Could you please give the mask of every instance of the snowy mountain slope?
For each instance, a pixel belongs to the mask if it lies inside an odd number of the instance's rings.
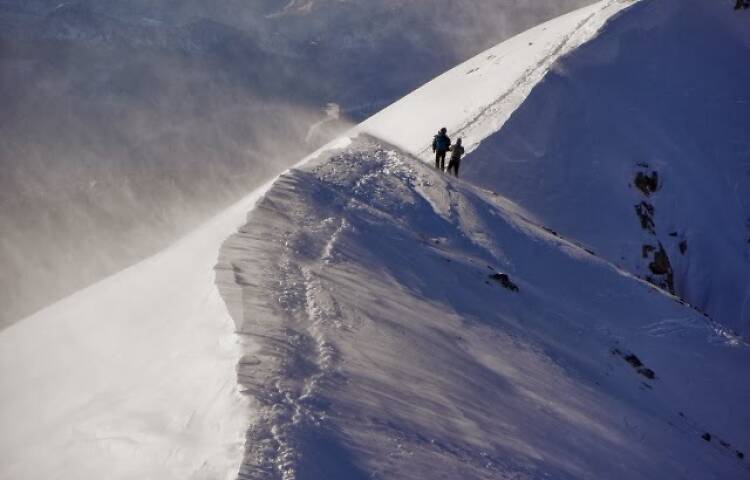
[[[10,480],[45,478],[170,479],[216,479],[233,477],[242,452],[247,403],[237,392],[235,368],[239,352],[231,319],[212,281],[217,247],[236,227],[260,194],[259,190],[165,251],[72,296],[0,332],[0,478]]]
[[[740,457],[749,449],[750,390],[744,382],[750,351],[690,307],[527,219],[529,214],[502,197],[444,176],[415,158],[363,134],[347,148],[282,176],[249,215],[247,224],[223,246],[218,281],[241,333],[259,344],[240,362],[240,381],[256,403],[259,417],[249,432],[241,479],[484,478],[629,479],[633,478],[740,479],[750,474],[750,466]],[[519,290],[506,289],[492,276],[504,271]]]
[[[331,102],[339,104],[347,125],[360,121],[461,60],[539,22],[587,4],[593,0],[440,0],[318,1],[306,15],[268,16],[288,5],[288,0],[1,0],[0,5],[0,175],[0,299],[0,328],[169,246],[173,242],[345,129],[331,122],[315,136],[305,137],[308,127],[325,118],[324,107]],[[451,29],[436,19],[451,15]]]
[[[746,128],[750,121],[750,71],[748,34],[750,17],[720,2],[666,0],[658,2],[643,2],[610,23],[605,33],[560,61],[498,133],[485,140],[464,164],[468,179],[498,192],[519,203],[552,228],[587,245],[629,271],[672,290],[716,320],[746,336],[750,327],[750,142]]]
[[[503,478],[514,472],[518,478],[594,478],[595,473],[611,478],[711,478],[740,478],[748,472],[737,451],[747,452],[747,392],[742,382],[748,349],[689,308],[571,243],[539,227],[531,214],[500,197],[438,176],[406,153],[363,135],[342,154],[325,153],[312,166],[286,174],[250,214],[249,225],[225,244],[216,278],[241,335],[242,352],[232,347],[226,308],[219,307],[210,269],[220,243],[264,189],[167,252],[33,316],[33,328],[24,321],[0,334],[2,478],[35,478],[43,471],[66,478],[172,478],[220,478],[233,475],[240,460],[238,436],[250,424],[241,478],[425,478]],[[240,353],[239,379],[254,409],[241,411],[226,369]],[[520,291],[512,293],[493,281],[489,267],[508,272]],[[91,344],[113,345],[92,366],[87,349]],[[417,109],[403,109],[393,122],[405,114],[416,124],[427,118]],[[592,13],[556,29],[562,39]],[[632,351],[645,363],[640,373],[624,360]],[[76,415],[55,399],[55,389],[74,402]],[[120,340],[114,345],[111,326],[88,319],[111,318]],[[90,384],[69,373],[99,371]],[[205,352],[189,364],[183,361],[193,348]],[[19,358],[28,358],[25,377],[16,371]],[[52,387],[47,395],[36,395],[36,387],[47,382]],[[133,364],[127,353],[141,350],[142,363]],[[206,333],[193,336],[196,321],[205,322]],[[418,154],[436,126],[413,147]],[[131,294],[151,284],[151,295]],[[215,398],[217,407],[206,414],[204,406]],[[49,331],[38,343],[33,330]],[[26,451],[45,451],[44,461]],[[54,340],[68,337],[64,351]],[[158,344],[170,346],[167,360]],[[392,139],[403,124],[393,123]],[[540,57],[529,56],[529,69]]]
[[[225,243],[218,272],[219,285],[241,333],[258,345],[244,354],[238,378],[259,409],[257,420],[250,429],[240,478],[312,479],[317,478],[745,478],[750,471],[746,462],[749,389],[744,383],[750,352],[744,343],[691,307],[542,224],[537,215],[489,191],[447,178],[418,161],[435,127],[425,121],[444,113],[448,127],[463,134],[474,147],[507,119],[523,96],[554,62],[571,38],[592,36],[605,20],[624,5],[607,1],[569,18],[537,30],[546,48],[534,48],[534,41],[509,41],[529,48],[528,64],[503,78],[495,66],[492,81],[461,76],[491,54],[480,56],[417,91],[351,132],[352,144],[342,153],[323,155],[313,163],[284,175],[249,215],[247,225]],[[518,97],[503,89],[492,92],[491,83],[521,87]]]
[[[155,478],[219,478],[233,475],[239,462],[238,434],[255,423],[255,413],[245,411],[235,396],[232,366],[240,352],[233,346],[226,310],[219,305],[213,274],[209,270],[223,240],[265,189],[259,189],[231,210],[161,254],[81,292],[0,333],[0,429],[3,433],[0,477],[18,479],[57,475],[64,478]],[[248,378],[244,372],[249,368],[254,376],[263,370],[244,360],[241,364],[241,379],[247,388]],[[258,348],[252,339],[244,336],[243,353],[253,352]],[[564,38],[567,29],[581,23],[567,21],[554,30]],[[228,302],[236,317],[236,302]]]
[[[389,142],[408,152],[428,156],[432,137],[440,125],[445,125],[454,137],[462,136],[467,152],[471,152],[482,140],[499,129],[559,57],[573,50],[594,36],[609,18],[633,3],[631,0],[604,0],[537,26],[482,53],[445,73],[360,124],[360,130]],[[414,121],[417,114],[425,121]]]

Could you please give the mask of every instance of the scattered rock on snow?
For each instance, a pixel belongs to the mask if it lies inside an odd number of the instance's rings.
[[[686,254],[688,247],[688,245],[687,240],[682,240],[679,244],[679,248],[682,255]]]
[[[647,202],[643,201],[635,206],[636,213],[641,223],[641,227],[645,230],[651,232],[649,233],[655,234],[655,223],[653,219],[655,212],[654,206]]]
[[[635,369],[637,373],[645,377],[650,380],[654,380],[656,377],[655,372],[651,369],[646,367],[638,356],[632,353],[625,354],[621,351],[616,348],[610,352],[614,355],[622,357],[624,361],[630,365]]]
[[[493,280],[500,284],[505,288],[514,292],[518,292],[519,290],[518,286],[512,282],[507,274],[501,273],[495,273],[488,276]]]
[[[655,251],[653,261],[648,265],[651,272],[654,276],[646,276],[647,281],[648,281],[656,286],[665,290],[672,294],[675,294],[674,283],[674,275],[670,260],[666,251],[660,242],[658,249]]]
[[[650,175],[643,172],[638,172],[635,179],[635,186],[643,193],[648,196],[657,191],[659,186],[658,172],[652,171]]]
[[[703,438],[705,441],[710,442],[712,438],[711,434],[707,432],[703,434],[701,438]]]

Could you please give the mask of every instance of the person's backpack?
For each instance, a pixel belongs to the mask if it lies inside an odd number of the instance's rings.
[[[436,135],[433,142],[433,149],[441,151],[447,151],[450,146],[450,138],[446,135]]]

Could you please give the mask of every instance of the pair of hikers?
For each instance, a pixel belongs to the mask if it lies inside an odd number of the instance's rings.
[[[466,151],[462,145],[462,139],[458,138],[455,144],[451,145],[451,140],[447,135],[447,129],[443,126],[433,140],[432,147],[436,157],[436,168],[445,171],[445,159],[448,152],[451,152],[451,155],[447,170],[449,174],[453,170],[456,177],[458,177],[461,159]]]

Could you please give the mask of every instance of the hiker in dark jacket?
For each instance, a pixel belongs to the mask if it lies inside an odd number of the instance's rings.
[[[447,134],[447,130],[444,126],[434,138],[432,145],[433,151],[436,155],[436,168],[445,171],[445,157],[451,146],[451,141]]]
[[[465,150],[462,144],[462,139],[458,138],[455,145],[451,146],[449,149],[451,152],[451,156],[447,170],[449,174],[452,168],[456,177],[459,175],[459,170],[461,159],[465,152]]]

